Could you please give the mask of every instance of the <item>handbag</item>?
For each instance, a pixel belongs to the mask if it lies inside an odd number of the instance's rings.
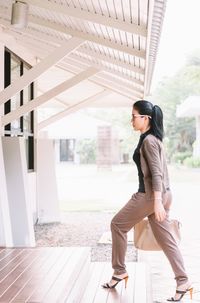
[[[134,245],[137,249],[151,251],[158,251],[162,250],[155,237],[151,228],[151,226],[148,219],[145,218],[134,226]],[[170,222],[170,230],[178,245],[180,244],[181,237],[180,228],[181,223],[177,220],[175,219],[171,219]]]

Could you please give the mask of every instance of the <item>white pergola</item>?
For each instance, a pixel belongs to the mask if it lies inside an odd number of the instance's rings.
[[[87,106],[98,107],[130,107],[135,100],[146,98],[150,93],[151,82],[155,64],[165,11],[166,0],[0,0],[0,69],[1,73],[0,82],[0,121],[2,133],[0,137],[0,234],[0,246],[35,246],[33,222],[52,222],[59,221],[60,216],[56,181],[55,164],[55,154],[53,142],[44,136],[44,129],[73,112]],[[4,126],[34,110],[34,155],[35,163],[34,170],[27,172],[27,163],[25,150],[26,138],[22,136],[4,136]],[[4,67],[5,47],[30,65],[30,69],[23,74],[4,89]],[[11,99],[11,104],[18,93],[28,86],[34,81],[34,99],[22,105],[8,113],[4,115],[4,104]],[[12,5],[28,7],[27,27],[21,28],[11,25]],[[40,119],[37,111],[41,114]]]
[[[2,126],[16,119],[27,112],[39,107],[58,107],[62,116],[86,106],[130,106],[135,100],[144,98],[149,95],[152,76],[155,64],[166,4],[166,0],[102,0],[26,0],[20,1],[28,4],[28,27],[20,30],[11,25],[11,16],[12,0],[0,0],[0,42],[30,64],[32,68],[18,80],[5,89],[1,83],[0,104],[4,103],[30,83],[37,80],[37,92],[34,100],[29,105],[25,105],[2,118]],[[53,119],[40,123],[40,129],[60,118],[57,114]]]

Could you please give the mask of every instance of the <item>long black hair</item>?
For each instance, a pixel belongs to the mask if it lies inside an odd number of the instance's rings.
[[[149,116],[151,132],[153,135],[162,141],[163,139],[164,134],[163,121],[163,113],[161,109],[158,105],[154,105],[150,102],[145,100],[138,100],[133,104],[133,108],[137,110],[140,115],[145,115]]]

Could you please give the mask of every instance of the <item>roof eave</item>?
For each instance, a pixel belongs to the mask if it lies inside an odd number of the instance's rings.
[[[145,80],[144,93],[144,97],[149,95],[150,93],[151,84],[157,56],[161,33],[162,31],[164,17],[166,9],[166,6],[167,0],[150,0],[149,5],[148,25],[147,32],[147,38],[146,59]]]

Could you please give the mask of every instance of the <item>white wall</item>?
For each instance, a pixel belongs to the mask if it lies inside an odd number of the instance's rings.
[[[60,215],[58,199],[57,184],[56,178],[55,159],[55,153],[53,141],[54,140],[38,138],[37,143],[37,192],[38,214],[38,222],[40,223],[55,222],[60,221]]]

